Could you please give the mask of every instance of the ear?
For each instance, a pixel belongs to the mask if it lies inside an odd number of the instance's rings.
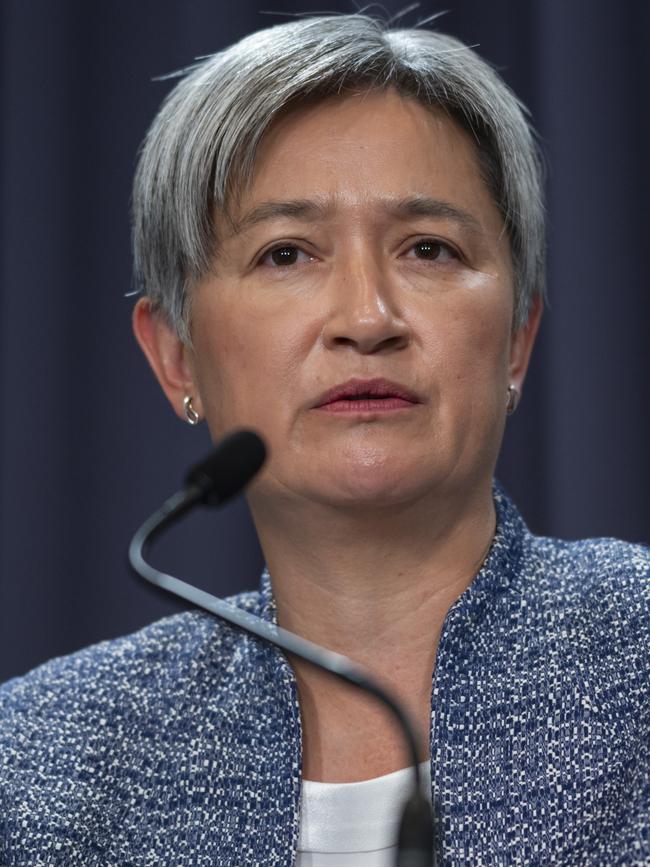
[[[539,327],[543,310],[543,299],[538,294],[532,303],[527,322],[513,334],[510,353],[509,374],[509,384],[514,385],[518,392],[521,393],[532,350]]]
[[[188,395],[192,397],[193,408],[203,417],[203,408],[195,383],[190,362],[190,352],[170,325],[163,314],[153,308],[151,299],[145,297],[138,300],[133,312],[132,323],[135,336],[153,371],[161,387],[179,418],[185,420],[184,398]]]

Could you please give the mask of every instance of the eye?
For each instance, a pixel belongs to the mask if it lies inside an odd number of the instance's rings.
[[[296,264],[300,261],[309,261],[313,258],[294,245],[288,244],[283,244],[266,251],[259,260],[259,264],[274,268],[291,266]]]
[[[414,257],[423,260],[445,262],[460,258],[453,248],[443,242],[432,239],[425,239],[416,243],[406,252],[410,259]],[[413,253],[413,257],[408,255]]]

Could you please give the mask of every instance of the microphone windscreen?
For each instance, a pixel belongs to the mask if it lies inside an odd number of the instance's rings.
[[[186,477],[186,486],[199,486],[204,492],[202,500],[205,504],[216,506],[239,493],[252,479],[261,468],[266,458],[266,447],[260,436],[252,430],[240,430],[232,433],[219,442],[212,453],[204,460],[190,469]]]

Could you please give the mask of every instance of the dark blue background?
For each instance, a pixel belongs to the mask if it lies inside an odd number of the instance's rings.
[[[151,80],[296,11],[320,11],[322,3],[269,2],[277,16],[259,15],[259,0],[229,4],[205,0],[113,0],[104,4],[79,0],[5,0],[0,9],[2,36],[2,248],[0,388],[4,413],[0,444],[0,680],[22,672],[45,659],[136,628],[175,609],[174,603],[154,599],[127,572],[124,553],[134,528],[180,483],[185,466],[209,448],[207,430],[186,428],[170,411],[133,341],[129,321],[132,302],[123,298],[130,285],[129,195],[137,148],[170,83]],[[550,307],[545,318],[522,405],[509,424],[499,474],[536,532],[569,537],[608,535],[648,541],[648,263],[648,129],[650,4],[599,0],[446,0],[447,13],[437,26],[477,46],[531,108],[549,159]],[[223,594],[255,585],[262,560],[242,501],[220,515],[195,516],[160,547],[157,562]],[[425,4],[404,18],[409,25],[437,10]],[[328,10],[353,11],[351,4],[329,0]],[[392,15],[406,4],[386,1],[382,7]]]

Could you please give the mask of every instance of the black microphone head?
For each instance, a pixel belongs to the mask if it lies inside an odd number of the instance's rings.
[[[196,486],[203,490],[202,502],[207,505],[216,506],[239,493],[252,479],[261,468],[266,458],[267,450],[262,438],[253,430],[238,430],[228,435],[218,443],[212,453],[204,460],[190,469],[185,479],[186,486]]]

